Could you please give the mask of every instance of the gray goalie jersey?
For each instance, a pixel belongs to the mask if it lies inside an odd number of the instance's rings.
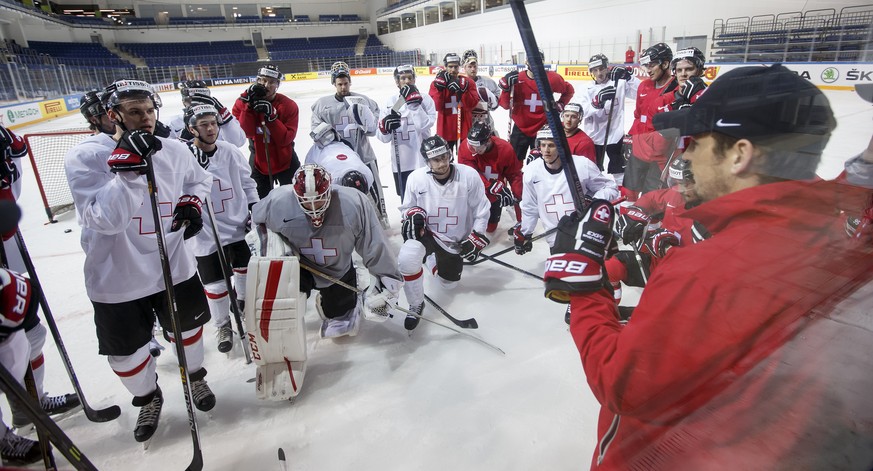
[[[379,107],[377,103],[368,97],[353,92],[344,100],[338,100],[335,95],[323,97],[312,104],[311,129],[313,129],[322,122],[329,123],[335,129],[342,139],[348,141],[364,163],[368,164],[377,158],[369,142],[369,137],[376,135],[378,125]],[[351,105],[356,102],[366,103],[365,109],[355,113]]]
[[[354,189],[332,185],[329,207],[325,212],[323,225],[318,228],[314,227],[299,205],[291,185],[285,185],[271,191],[267,197],[252,208],[252,223],[257,224],[265,223],[267,228],[284,236],[296,254],[302,258],[301,263],[306,263],[333,277],[340,278],[352,267],[352,252],[357,251],[370,273],[378,278],[384,276],[398,280],[402,280],[395,255],[387,243],[376,213],[364,194]],[[316,287],[323,288],[330,285],[329,281],[316,277]]]

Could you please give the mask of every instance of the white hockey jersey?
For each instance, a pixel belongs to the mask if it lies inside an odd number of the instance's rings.
[[[364,163],[368,164],[377,158],[369,142],[369,137],[376,135],[378,127],[379,106],[374,100],[360,94],[351,91],[351,96],[366,101],[372,117],[364,115],[357,118],[352,115],[352,109],[346,100],[338,100],[335,94],[320,98],[314,102],[311,108],[311,129],[315,129],[317,125],[323,122],[329,123],[337,131],[341,138],[349,142]],[[363,120],[360,124],[357,119]]]
[[[369,167],[364,164],[358,154],[347,145],[341,142],[335,141],[322,148],[317,145],[313,145],[308,152],[305,158],[305,164],[317,164],[323,167],[330,173],[333,184],[341,186],[343,177],[350,171],[358,171],[366,178],[368,187],[372,187],[374,183],[373,174]]]
[[[520,205],[522,213],[521,230],[523,234],[532,234],[541,219],[544,232],[556,227],[561,217],[575,209],[567,180],[562,169],[555,172],[551,171],[545,166],[545,162],[540,157],[524,167],[522,199]],[[595,164],[584,156],[572,156],[586,196],[612,201],[618,198],[619,192],[615,181],[610,177],[602,174]],[[546,238],[550,247],[554,243],[555,233]]]
[[[102,133],[87,138],[68,152],[65,157],[65,170],[76,208],[78,224],[82,227],[81,244],[86,255],[84,267],[86,291],[91,300],[104,303],[118,303],[137,299],[165,290],[151,204],[145,176],[127,172],[112,174],[106,160],[117,144],[110,136]],[[213,178],[199,166],[184,143],[171,139],[160,138],[162,149],[154,154],[153,158],[160,214],[173,282],[177,284],[192,277],[196,271],[195,257],[183,240],[183,231],[170,232],[173,212],[180,195],[195,195],[202,199],[207,196]]]
[[[612,86],[614,82],[610,80],[603,84],[594,84],[586,89],[584,98],[580,97],[583,109],[582,126],[583,131],[589,136],[596,145],[603,145],[606,131],[606,125],[611,103],[606,102],[603,109],[596,109],[591,103],[599,91],[607,86]],[[636,99],[640,80],[634,76],[627,80],[619,80],[616,89],[616,96],[611,118],[608,144],[620,143],[627,131],[624,120],[625,99]]]
[[[338,278],[344,276],[352,266],[352,252],[356,251],[371,274],[378,278],[384,276],[397,280],[402,280],[394,253],[388,244],[375,211],[365,195],[356,189],[332,185],[330,203],[324,214],[323,226],[314,228],[297,201],[292,186],[286,185],[272,190],[268,196],[252,208],[252,224],[265,224],[268,229],[283,235],[301,261],[315,267],[326,274]],[[323,288],[329,286],[331,282],[316,276],[316,287]]]
[[[238,148],[229,142],[216,141],[217,150],[209,159],[208,173],[212,175],[212,182],[209,200],[214,213],[222,246],[235,242],[244,240],[246,234],[245,227],[249,214],[248,206],[259,201],[255,182],[251,177],[251,169],[246,158]],[[208,211],[203,208],[204,227],[196,236],[188,240],[196,256],[206,256],[216,251],[212,227],[208,219]]]
[[[436,122],[437,116],[434,100],[426,93],[421,93],[422,101],[421,105],[408,105],[404,103],[400,109],[401,121],[400,128],[392,133],[384,134],[377,132],[377,136],[380,141],[391,144],[391,161],[392,171],[396,173],[410,171],[425,165],[425,161],[420,152],[421,141],[433,135],[433,127]],[[396,101],[401,98],[399,93],[387,98],[379,116],[380,121],[389,114]],[[400,170],[397,165],[398,161],[395,150],[399,151]],[[393,143],[395,135],[397,139],[396,148]]]
[[[239,147],[247,146],[248,142],[239,122],[235,117],[231,117],[230,121],[220,126],[218,141],[225,141]],[[182,136],[185,129],[184,118],[183,114],[173,118],[168,125],[171,131],[169,138],[184,140],[189,140]]]
[[[437,182],[430,173],[427,167],[417,169],[410,174],[403,199],[404,204],[400,208],[402,215],[411,207],[419,206],[427,212],[427,225],[439,245],[451,253],[459,253],[459,244],[474,230],[484,235],[490,214],[490,203],[487,199],[480,175],[476,170],[466,165],[452,164],[453,169],[450,179],[444,184]]]

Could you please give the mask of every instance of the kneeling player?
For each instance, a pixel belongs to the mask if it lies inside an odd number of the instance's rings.
[[[490,204],[485,194],[481,178],[476,170],[465,165],[452,165],[452,155],[445,140],[437,135],[423,140],[421,152],[429,167],[417,169],[410,175],[400,211],[405,215],[402,227],[404,242],[398,257],[399,266],[405,282],[404,289],[411,311],[422,314],[424,306],[423,276],[422,262],[427,258],[427,264],[444,288],[453,288],[459,280],[463,269],[462,260],[474,261],[490,241],[484,234],[490,214]],[[404,326],[410,331],[418,325],[419,318],[408,314]]]
[[[332,183],[355,188],[371,197],[374,208],[378,213],[379,195],[375,192],[374,178],[370,167],[364,164],[358,154],[348,145],[347,141],[342,140],[330,124],[326,123],[319,123],[310,134],[314,144],[305,157],[305,164],[315,164],[324,168],[332,176]]]

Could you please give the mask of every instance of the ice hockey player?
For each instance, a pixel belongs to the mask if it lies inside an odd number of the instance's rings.
[[[655,130],[652,124],[653,116],[658,113],[665,95],[671,95],[677,86],[671,74],[671,64],[673,53],[670,47],[663,43],[657,43],[644,51],[639,61],[650,78],[642,81],[638,87],[636,105],[634,113],[635,119],[629,133],[632,139],[632,154],[628,160],[622,185],[633,192],[644,193],[661,187],[661,175],[667,163],[671,143]]]
[[[47,331],[38,315],[38,310],[35,308],[27,312],[27,316],[21,325],[29,344],[30,365],[34,375],[35,385],[42,408],[50,415],[61,414],[72,410],[79,406],[80,402],[76,394],[65,394],[57,396],[48,396],[44,390],[45,362],[43,351]],[[27,153],[27,146],[24,139],[0,125],[0,200],[16,201],[21,193],[21,160]],[[0,233],[2,244],[0,251],[2,258],[2,266],[23,274],[27,274],[27,269],[15,238],[18,228],[17,224],[13,224],[11,229]],[[31,423],[29,418],[23,412],[17,403],[10,401],[10,406],[12,413],[12,426],[19,428]],[[36,297],[34,303],[38,306],[40,298]]]
[[[89,129],[96,134],[103,133],[110,135],[115,135],[115,125],[110,121],[101,101],[102,91],[93,90],[85,93],[80,99],[80,112],[89,124]]]
[[[375,101],[364,95],[351,91],[351,70],[345,62],[335,62],[331,68],[331,83],[335,88],[335,94],[320,98],[313,103],[311,109],[311,129],[315,129],[320,123],[328,123],[336,130],[341,139],[345,140],[371,170],[376,183],[373,188],[378,194],[378,212],[382,226],[387,229],[389,225],[384,203],[384,197],[375,153],[368,138],[377,135],[379,107]]]
[[[182,113],[172,119],[169,124],[171,131],[170,137],[190,142],[194,137],[188,131],[185,119],[186,110],[195,105],[211,105],[218,111],[218,121],[222,131],[218,135],[218,139],[232,144],[238,147],[247,146],[246,136],[239,122],[231,113],[217,98],[213,97],[206,83],[200,79],[180,82],[179,87],[182,98],[183,108]]]
[[[432,135],[437,116],[434,100],[428,94],[421,94],[415,84],[416,76],[414,66],[406,64],[398,66],[394,71],[394,80],[399,90],[399,94],[391,95],[385,102],[380,114],[379,132],[377,136],[380,141],[392,144],[391,162],[397,194],[402,197],[406,182],[410,173],[415,169],[424,165],[419,153],[422,140]],[[395,105],[401,99],[405,101],[398,112],[392,111]]]
[[[277,183],[281,185],[289,184],[300,163],[294,147],[294,141],[297,135],[299,114],[298,105],[290,98],[277,92],[283,75],[275,65],[268,64],[259,69],[256,82],[248,87],[235,102],[232,113],[238,120],[248,139],[252,141],[254,149],[252,176],[256,183],[259,197],[264,198]]]
[[[424,307],[423,260],[444,289],[453,289],[460,280],[464,261],[473,262],[490,241],[485,235],[491,205],[487,198],[478,172],[469,166],[452,164],[453,157],[446,140],[437,135],[424,139],[420,151],[427,163],[427,168],[419,168],[411,173],[401,209],[403,215],[402,234],[404,241],[398,256],[398,262],[404,281],[404,289],[410,310],[421,315]],[[406,330],[412,330],[418,325],[419,317],[407,315],[405,323]]]
[[[705,71],[705,57],[701,51],[695,47],[678,50],[671,63],[672,72],[677,85],[672,95],[668,94],[661,97],[664,104],[660,107],[660,111],[673,111],[690,106],[696,101],[705,90],[707,86],[702,77]]]
[[[564,111],[561,114],[561,122],[567,138],[571,154],[585,157],[597,164],[596,146],[588,134],[579,127],[583,113],[583,106],[577,103],[569,103],[564,107]],[[603,171],[602,170],[602,165],[597,166]]]
[[[484,185],[486,195],[490,203],[490,215],[486,229],[486,233],[492,233],[496,230],[504,207],[514,207],[517,221],[521,221],[521,213],[518,203],[522,195],[522,162],[518,161],[510,144],[506,141],[492,135],[492,130],[489,124],[480,122],[473,125],[470,130],[467,137],[459,146],[458,163],[474,168],[478,173]]]
[[[624,109],[626,99],[636,99],[640,80],[633,75],[633,68],[624,66],[615,66],[610,69],[608,58],[602,54],[596,54],[589,59],[588,70],[595,83],[586,90],[586,99],[582,101],[582,127],[594,143],[598,167],[615,177],[618,186],[622,185],[625,168],[625,160],[622,153],[623,140],[625,133]],[[609,136],[606,136],[607,121],[609,121]]]
[[[476,86],[480,97],[480,101],[485,103],[489,112],[496,110],[499,106],[500,89],[497,84],[493,79],[478,74],[478,56],[475,50],[469,49],[463,53],[463,72]]]
[[[377,215],[364,194],[354,189],[332,184],[331,177],[324,168],[313,164],[305,164],[295,174],[292,186],[278,188],[253,208],[252,217],[253,224],[264,224],[267,229],[281,235],[301,263],[353,286],[357,286],[357,275],[352,260],[353,251],[362,257],[363,264],[376,279],[369,291],[373,294],[362,314],[370,320],[384,321],[391,306],[395,306],[402,282],[395,257],[380,227]],[[349,289],[301,269],[299,279],[300,291],[308,296],[314,288],[319,291],[315,304],[323,321],[320,331],[322,339],[356,335],[360,327],[363,298]]]
[[[435,104],[438,116],[437,123],[437,134],[447,141],[448,149],[455,149],[457,142],[465,137],[472,123],[472,110],[479,103],[480,99],[476,86],[470,79],[460,74],[461,59],[456,53],[447,53],[443,60],[444,69],[437,73],[430,86],[429,93]]]
[[[232,278],[237,300],[244,300],[248,264],[251,253],[245,239],[250,218],[249,209],[259,200],[255,182],[251,177],[251,169],[246,158],[235,144],[219,140],[224,130],[219,123],[220,113],[213,105],[195,104],[186,109],[187,133],[194,137],[191,149],[201,165],[213,177],[208,202],[212,208],[226,260],[233,272]],[[212,224],[205,223],[203,229],[188,242],[197,260],[197,270],[204,288],[216,333],[218,352],[227,353],[233,348],[233,333],[230,317],[231,302],[214,239]]]
[[[369,196],[375,208],[378,201],[378,197],[373,189],[374,179],[370,168],[363,163],[361,159],[346,141],[342,140],[330,124],[326,123],[321,123],[309,133],[314,145],[308,151],[304,161],[305,164],[314,164],[324,168],[331,176],[332,184],[354,188]]]
[[[108,357],[109,365],[134,397],[133,406],[141,407],[134,431],[135,441],[147,441],[156,430],[163,401],[161,390],[157,383],[156,364],[148,350],[155,314],[166,331],[172,331],[147,181],[144,174],[151,165],[154,171],[166,244],[187,361],[193,402],[198,409],[205,411],[215,406],[215,397],[205,381],[206,370],[203,366],[203,325],[211,319],[203,287],[196,273],[196,259],[184,242],[202,228],[201,201],[209,193],[213,177],[200,167],[185,144],[176,140],[153,136],[157,109],[154,89],[142,81],[120,80],[107,87],[104,94],[104,105],[110,118],[116,125],[116,135],[101,134],[89,137],[69,151],[65,157],[65,170],[82,230],[81,241],[86,257],[84,267],[86,291],[93,305],[99,353]]]
[[[499,100],[500,107],[510,110],[510,117],[514,124],[509,140],[519,161],[524,161],[528,155],[531,148],[535,143],[538,131],[546,124],[546,118],[542,98],[539,93],[533,73],[529,70],[529,66],[522,74],[517,69],[508,73],[497,83],[502,91]],[[546,71],[546,75],[553,92],[561,95],[555,103],[560,112],[573,98],[575,91],[572,85],[554,71]]]

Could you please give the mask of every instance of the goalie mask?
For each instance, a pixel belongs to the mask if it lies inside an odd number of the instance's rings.
[[[334,63],[331,67],[331,84],[335,85],[337,79],[341,77],[347,78],[351,81],[350,74],[350,68],[347,63],[340,61]]]
[[[323,167],[313,164],[306,164],[298,169],[293,176],[292,184],[296,198],[303,212],[309,217],[313,227],[318,228],[322,226],[324,214],[328,209],[331,197],[331,176]]]
[[[331,143],[339,140],[338,134],[329,123],[323,122],[315,127],[310,133],[310,136],[315,144],[320,148],[324,148]]]

